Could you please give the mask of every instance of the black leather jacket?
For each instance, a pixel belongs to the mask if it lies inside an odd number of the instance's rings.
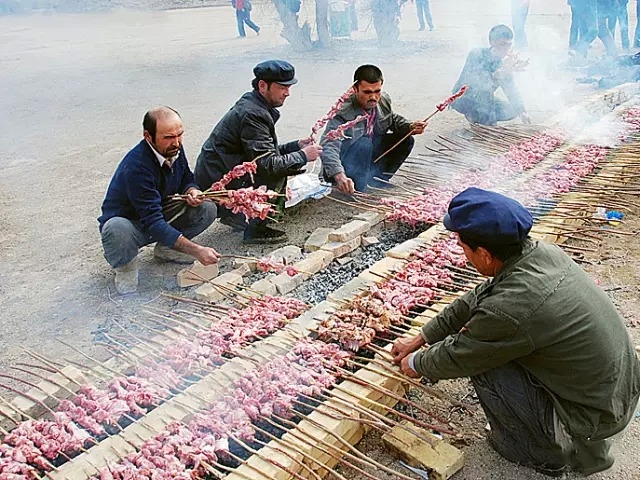
[[[235,166],[269,152],[269,154],[257,161],[258,167],[258,179],[274,180],[298,173],[307,164],[307,158],[300,149],[297,140],[279,146],[274,126],[281,114],[274,108],[268,105],[261,95],[256,90],[244,94],[217,124],[203,146],[197,160],[194,173],[196,181],[201,189],[207,189]],[[228,188],[241,188],[251,184],[248,174],[240,181],[232,182]]]

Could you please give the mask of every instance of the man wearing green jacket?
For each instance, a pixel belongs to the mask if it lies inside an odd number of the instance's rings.
[[[455,232],[469,262],[482,274],[491,278],[449,305],[426,325],[416,337],[398,340],[393,347],[394,360],[408,376],[436,379],[470,377],[491,426],[490,443],[506,459],[558,477],[570,468],[587,475],[608,469],[614,462],[610,453],[611,437],[623,430],[633,417],[640,393],[640,364],[622,320],[605,292],[557,246],[533,240],[527,236],[534,222],[528,211],[516,201],[496,193],[471,187],[454,197],[442,222],[448,230]]]

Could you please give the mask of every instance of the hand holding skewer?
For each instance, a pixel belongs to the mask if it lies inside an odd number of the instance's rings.
[[[184,198],[188,205],[192,207],[196,207],[201,205],[205,202],[205,197],[203,196],[203,192],[196,188],[193,187],[186,191]]]

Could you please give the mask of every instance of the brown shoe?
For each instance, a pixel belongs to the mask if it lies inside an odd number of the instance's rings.
[[[154,249],[154,257],[164,261],[177,263],[182,264],[190,264],[194,262],[195,258],[189,255],[167,247],[163,245],[158,243]]]

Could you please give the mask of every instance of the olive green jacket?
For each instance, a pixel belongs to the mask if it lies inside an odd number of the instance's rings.
[[[532,380],[543,387],[551,396],[560,419],[572,436],[596,440],[606,438],[622,430],[631,419],[640,393],[640,365],[624,323],[606,293],[558,247],[550,244],[528,240],[521,256],[507,260],[497,275],[456,300],[423,327],[422,334],[429,347],[418,352],[414,358],[415,369],[424,376],[440,379],[473,376],[512,361],[517,363],[530,373]]]
[[[343,104],[337,114],[328,123],[322,135],[321,140],[323,151],[321,155],[322,167],[322,174],[326,180],[331,180],[337,173],[344,173],[340,155],[342,148],[347,149],[355,142],[366,134],[367,121],[360,122],[346,132],[346,138],[341,140],[325,141],[326,134],[343,124],[356,119],[360,115],[365,113],[354,94]],[[390,131],[404,135],[411,131],[411,121],[393,111],[391,99],[384,91],[376,108],[376,114],[373,134],[379,137]]]

